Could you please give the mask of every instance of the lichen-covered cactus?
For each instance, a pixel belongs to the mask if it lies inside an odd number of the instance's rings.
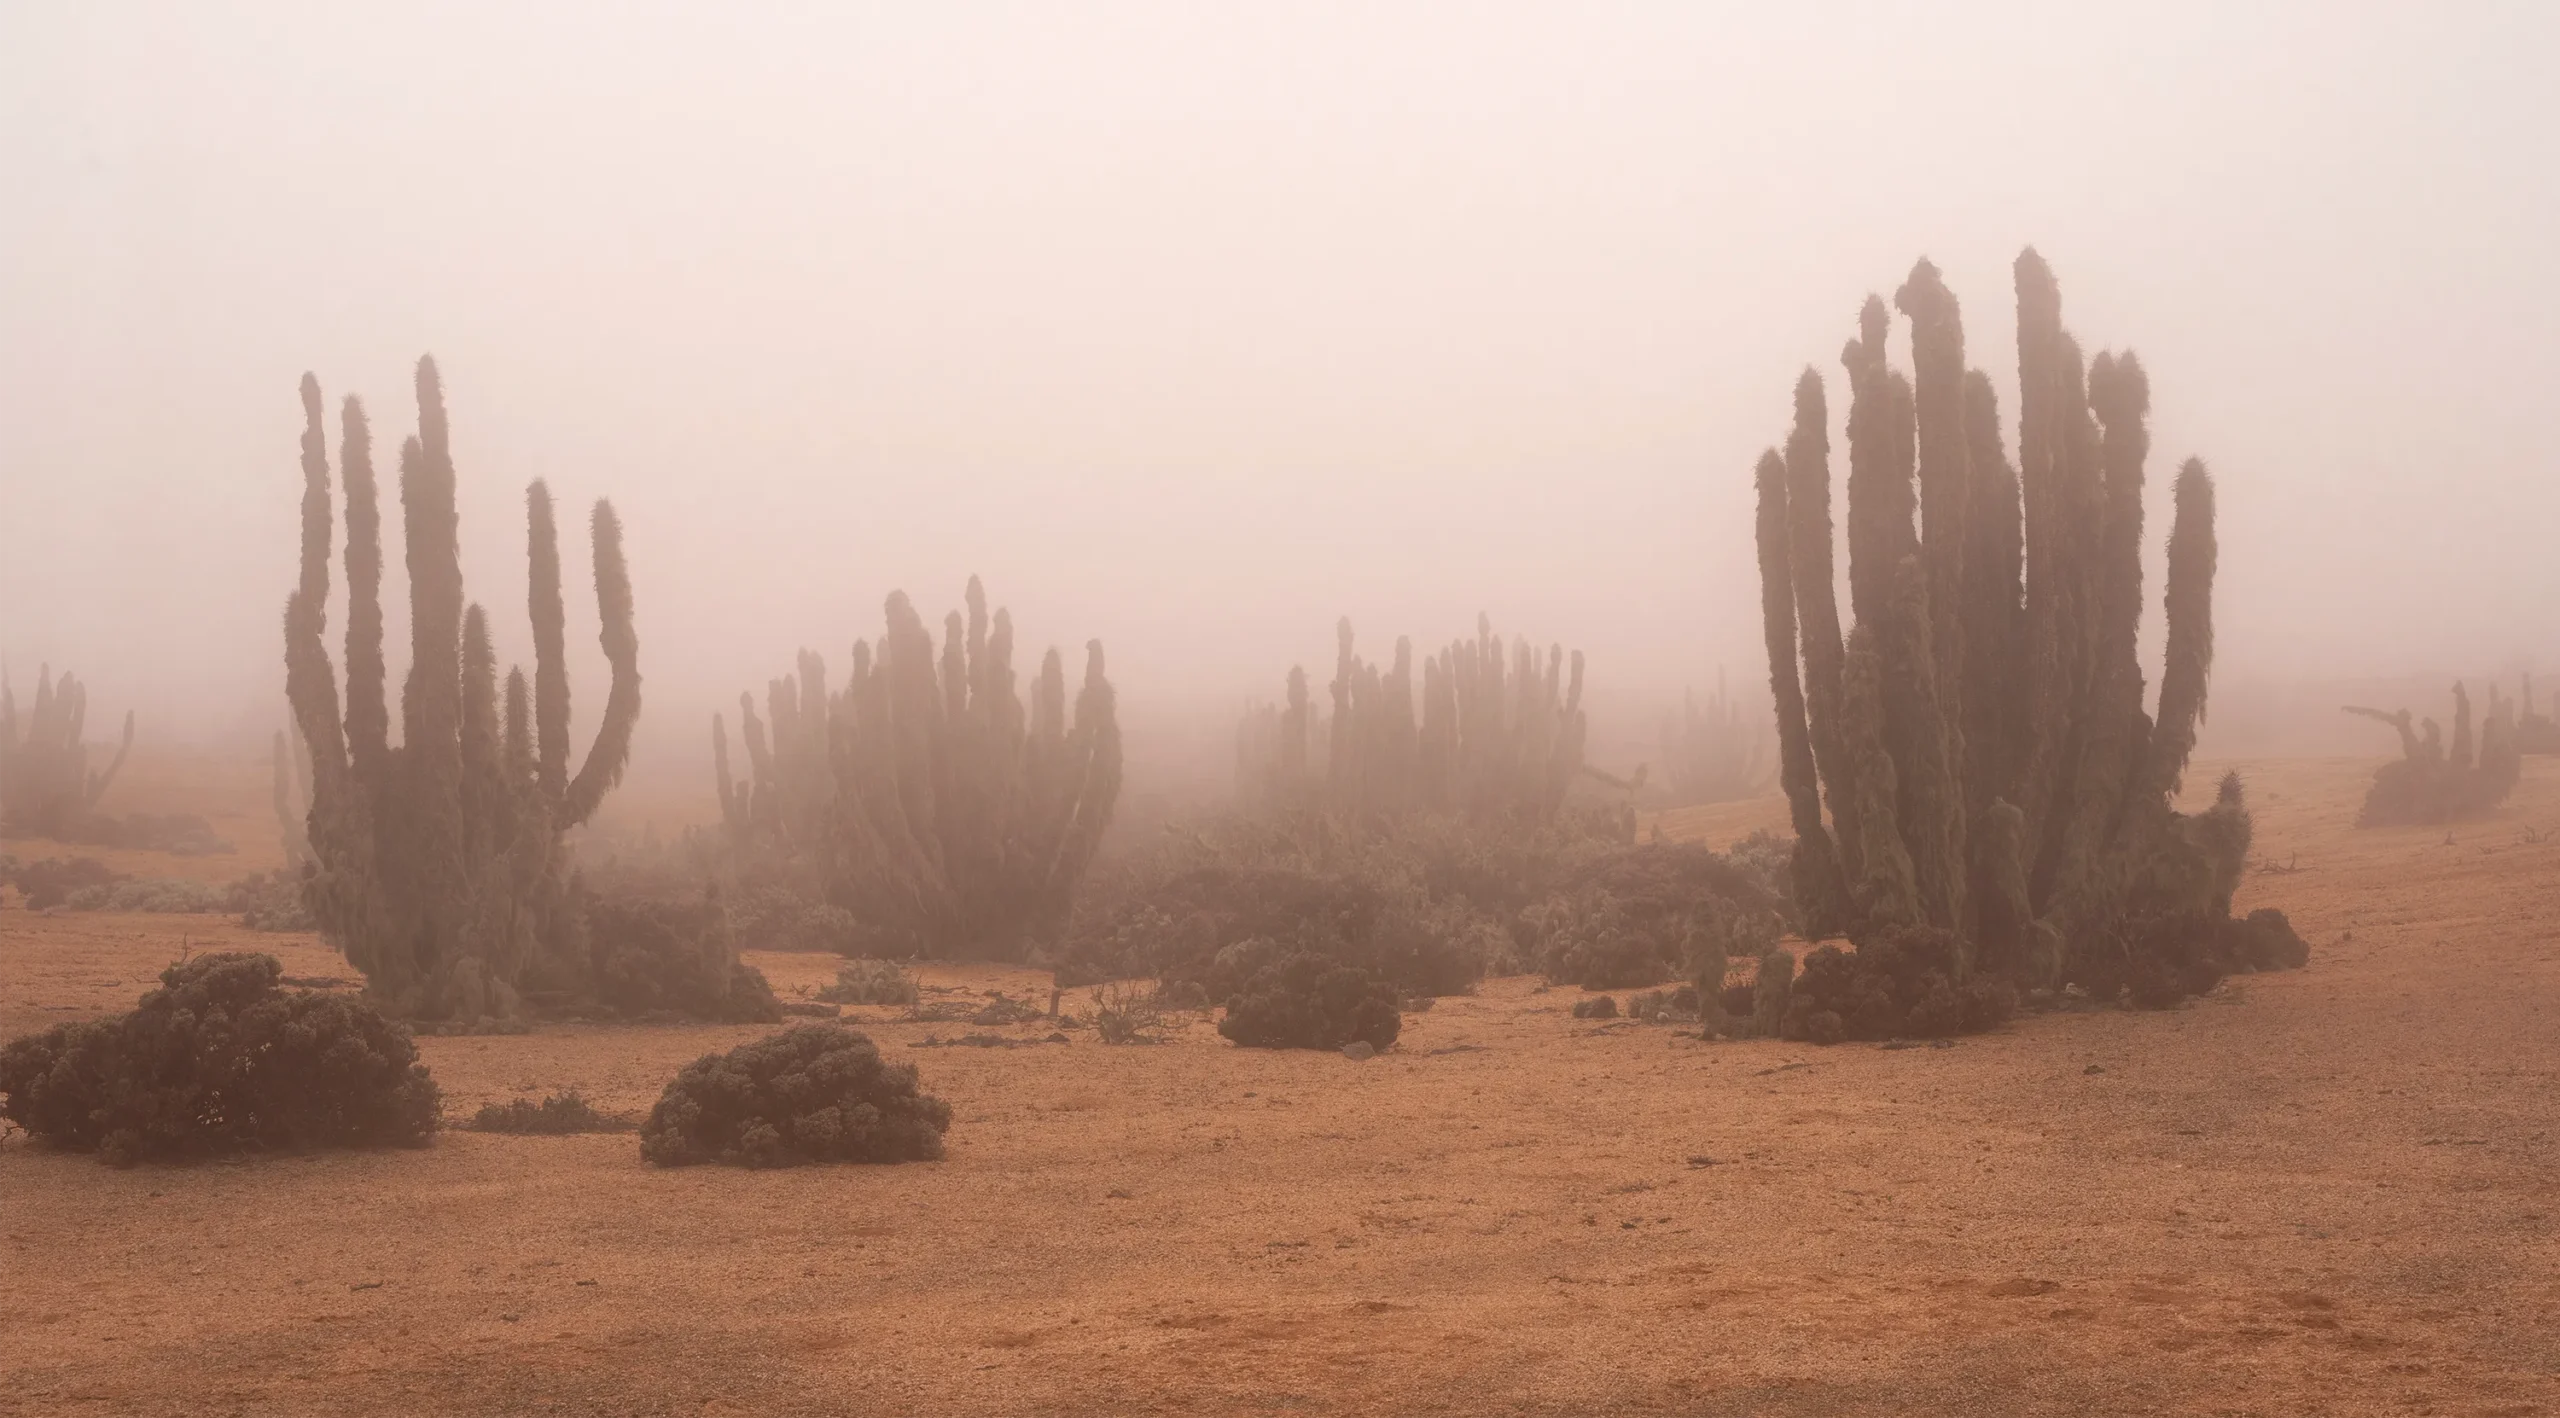
[[[401,696],[401,743],[392,745],[383,651],[381,520],[365,410],[352,396],[342,406],[340,473],[346,500],[348,608],[344,702],[324,641],[332,526],[330,480],[320,385],[305,375],[301,576],[284,614],[288,696],[311,762],[305,894],[323,932],[367,977],[369,991],[394,1013],[425,1019],[504,1017],[522,1012],[527,991],[580,991],[589,975],[583,915],[567,882],[561,835],[589,818],[623,772],[639,707],[637,644],[619,521],[607,501],[594,505],[591,530],[602,647],[613,672],[601,729],[571,778],[560,574],[551,496],[539,480],[528,488],[530,600],[538,665],[531,693],[520,669],[507,676],[503,709],[485,612],[466,600],[460,571],[455,480],[440,382],[432,359],[421,359],[415,376],[420,428],[401,448],[399,488],[410,586],[411,668]]]
[[[824,659],[804,650],[795,673],[769,682],[762,718],[751,695],[740,695],[740,729],[749,769],[745,782],[734,779],[725,719],[712,721],[716,784],[731,842],[752,861],[785,862],[802,887],[846,911],[862,939],[840,943],[872,953],[1014,958],[1057,935],[1114,812],[1122,781],[1121,739],[1100,641],[1089,642],[1083,680],[1070,718],[1062,658],[1054,648],[1045,655],[1026,707],[1015,684],[1012,618],[1000,607],[990,616],[982,584],[970,578],[965,613],[947,617],[941,650],[903,591],[887,598],[884,634],[853,647],[850,680],[831,694]]]
[[[2137,661],[2148,380],[2132,354],[2101,354],[2087,363],[2061,322],[2059,287],[2032,249],[2017,260],[2021,467],[2009,465],[1988,377],[1966,367],[1958,305],[1931,262],[1920,261],[1894,299],[1910,325],[1912,376],[1889,367],[1887,306],[1870,296],[1843,356],[1850,391],[1847,538],[1854,628],[1844,637],[1833,595],[1827,413],[1820,375],[1809,369],[1796,382],[1794,433],[1758,464],[1760,568],[1784,788],[1798,834],[1795,887],[1813,930],[1866,942],[1916,930],[1948,932],[1954,983],[1985,970],[2035,987],[2072,983],[2153,1000],[2210,985],[2238,873],[2248,828],[2236,778],[2207,812],[2183,817],[2172,810],[2204,712],[2212,652],[2213,484],[2200,461],[2187,461],[2175,482],[2165,598],[2165,670],[2154,717]]]
[[[63,838],[92,813],[125,762],[134,738],[134,715],[127,713],[117,751],[104,769],[91,769],[84,734],[87,704],[87,687],[67,671],[57,680],[44,665],[24,725],[6,678],[0,678],[0,827],[11,835]]]

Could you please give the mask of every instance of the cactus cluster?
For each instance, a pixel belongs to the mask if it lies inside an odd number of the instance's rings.
[[[465,601],[459,562],[455,478],[440,380],[431,358],[417,365],[418,432],[400,449],[399,488],[410,595],[411,667],[400,701],[401,742],[391,743],[383,641],[381,520],[366,412],[353,396],[342,405],[339,471],[345,497],[347,604],[345,696],[323,641],[330,576],[331,483],[319,383],[303,377],[301,577],[284,614],[288,699],[310,759],[305,896],[323,932],[367,977],[369,992],[393,1013],[424,1019],[504,1018],[522,1013],[528,992],[582,993],[591,976],[583,909],[568,876],[562,834],[588,819],[622,775],[641,701],[631,593],[615,511],[599,500],[591,519],[597,602],[612,681],[600,731],[572,777],[560,567],[551,495],[539,480],[527,488],[530,604],[537,660],[533,681],[511,669],[502,694],[485,611]]]
[[[2358,827],[2442,823],[2486,813],[2507,797],[2521,778],[2522,739],[2516,721],[2517,705],[2504,697],[2493,683],[2488,686],[2489,704],[2475,740],[2472,704],[2465,684],[2454,683],[2454,730],[2448,746],[2435,719],[2414,720],[2410,710],[2387,711],[2361,706],[2344,706],[2344,712],[2391,725],[2397,732],[2403,756],[2378,768],[2358,815]],[[2526,712],[2530,714],[2530,679],[2525,682]]]
[[[2234,778],[2210,810],[2185,817],[2172,810],[2205,709],[2212,648],[2214,485],[2202,462],[2189,459],[2175,480],[2165,593],[2166,659],[2156,706],[2148,711],[2137,656],[2149,391],[2143,367],[2131,353],[2084,356],[2063,323],[2057,282],[2032,248],[2018,257],[2019,464],[2009,463],[1991,381],[1967,365],[1957,302],[1930,261],[1919,261],[1895,297],[1910,334],[1911,373],[1888,362],[1888,307],[1871,295],[1842,356],[1849,396],[1846,534],[1852,626],[1844,636],[1834,590],[1829,431],[1823,378],[1808,368],[1796,382],[1794,432],[1757,463],[1759,561],[1783,783],[1798,836],[1794,882],[1812,932],[1840,932],[1861,945],[1921,929],[1951,933],[1945,968],[1955,986],[1986,970],[2031,988],[2078,984],[2107,997],[2129,985],[2154,998],[2164,973],[2189,992],[2211,985],[2248,843],[2248,817]]]
[[[68,839],[95,808],[125,762],[134,738],[134,716],[127,712],[118,749],[105,769],[90,769],[84,733],[87,705],[87,688],[67,670],[57,681],[47,665],[41,669],[35,696],[23,728],[14,696],[4,676],[0,678],[0,829],[9,835]]]
[[[1583,760],[1589,725],[1582,707],[1583,655],[1552,645],[1542,657],[1524,638],[1507,646],[1481,615],[1475,637],[1458,640],[1422,663],[1418,713],[1411,641],[1398,638],[1391,663],[1383,667],[1358,656],[1349,618],[1339,621],[1330,713],[1319,718],[1310,700],[1304,668],[1289,671],[1285,704],[1248,710],[1238,730],[1237,785],[1246,800],[1365,814],[1392,814],[1416,809],[1543,818],[1555,815],[1577,775],[1591,771]]]
[[[904,591],[888,596],[884,634],[852,648],[850,682],[831,693],[823,658],[801,651],[796,673],[770,681],[761,719],[751,694],[740,695],[740,726],[749,774],[736,779],[725,720],[712,722],[715,776],[728,839],[748,862],[783,862],[798,884],[846,913],[851,938],[838,943],[871,954],[1014,958],[1057,936],[1112,817],[1121,787],[1123,749],[1100,641],[1089,642],[1083,680],[1070,717],[1062,658],[1053,647],[1044,657],[1026,706],[1015,684],[1012,617],[1001,607],[990,616],[982,583],[972,576],[966,588],[966,615],[950,613],[940,649]]]
[[[2514,727],[2517,750],[2523,754],[2560,754],[2560,721],[2536,709],[2532,676],[2527,674],[2522,677],[2521,698]]]
[[[1659,746],[1670,807],[1716,803],[1752,796],[1765,785],[1762,735],[1737,698],[1730,693],[1720,667],[1714,695],[1701,704],[1694,694],[1685,695],[1680,709],[1663,716]]]

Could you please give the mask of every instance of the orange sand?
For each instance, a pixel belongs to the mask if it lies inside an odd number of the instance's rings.
[[[2249,763],[2261,855],[2298,871],[2252,876],[2243,903],[2285,906],[2316,950],[2308,972],[2241,979],[2183,1011],[2044,1016],[1940,1050],[1704,1043],[1659,1026],[1571,1021],[1568,992],[1507,979],[1408,1019],[1403,1041],[1379,1059],[1238,1051],[1197,1022],[1164,1047],[906,1048],[968,1025],[866,1024],[956,1109],[944,1163],[769,1173],[644,1167],[630,1135],[545,1139],[446,1133],[431,1150],[119,1171],[10,1140],[0,1159],[0,1414],[776,1414],[821,1413],[2536,1414],[2560,1412],[2560,955],[2543,923],[2560,907],[2560,835],[2560,766],[2560,762],[2538,759],[2500,817],[2454,831],[2349,829],[2367,762]],[[275,948],[293,975],[345,974],[325,947],[195,917],[33,915],[0,910],[0,1034],[125,1007],[180,946]],[[757,1029],[555,1026],[530,1036],[422,1040],[453,1116],[491,1099],[576,1087],[607,1110],[643,1111],[679,1064]],[[1668,815],[1666,831],[1723,840],[1782,815],[1770,801]],[[1032,971],[929,970],[929,985],[1046,996]],[[760,957],[786,995],[829,977],[826,959]]]

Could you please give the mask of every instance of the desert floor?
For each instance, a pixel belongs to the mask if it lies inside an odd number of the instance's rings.
[[[1409,1018],[1402,1042],[1377,1059],[1235,1050],[1198,1021],[1165,1047],[907,1048],[950,1024],[865,1024],[956,1107],[946,1162],[764,1173],[643,1166],[630,1135],[530,1139],[448,1131],[430,1150],[116,1170],[13,1139],[0,1146],[0,1414],[917,1413],[2560,1414],[2560,946],[2560,761],[2539,759],[2498,818],[2446,831],[2351,829],[2368,761],[2248,762],[2261,861],[2242,903],[2282,905],[2316,949],[2310,970],[2241,979],[2177,1012],[2048,1014],[1943,1049],[1702,1042],[1666,1026],[1572,1021],[1569,992],[1508,978]],[[253,935],[216,917],[37,914],[0,909],[0,1036],[126,1007],[182,949],[269,948],[298,976],[348,973],[315,939]],[[452,1118],[491,1100],[575,1087],[609,1110],[643,1112],[680,1064],[756,1029],[561,1026],[524,1036],[422,1040]],[[229,780],[240,857],[168,864],[167,874],[227,875],[273,859],[259,775]],[[1720,841],[1780,815],[1769,801],[1674,814],[1668,830]],[[1045,974],[940,968],[928,985],[1046,997]],[[830,977],[828,959],[759,956],[786,995]]]

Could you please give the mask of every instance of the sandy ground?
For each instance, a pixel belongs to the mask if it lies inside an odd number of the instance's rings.
[[[2560,1118],[2559,761],[2538,760],[2500,817],[2454,831],[2350,829],[2369,760],[2248,763],[2267,873],[2252,875],[2243,904],[2281,904],[2316,946],[2309,971],[2244,979],[2179,1012],[2047,1015],[1939,1050],[1704,1043],[1659,1026],[1572,1021],[1569,992],[1508,979],[1410,1018],[1399,1046],[1375,1060],[1235,1050],[1198,1022],[1165,1047],[908,1048],[966,1025],[867,1024],[956,1108],[946,1162],[885,1168],[652,1170],[628,1135],[546,1139],[445,1133],[431,1150],[118,1171],[14,1140],[0,1146],[0,1414],[788,1414],[811,1413],[2560,1414]],[[181,948],[270,947],[296,976],[347,973],[316,940],[248,934],[212,918],[54,915],[0,912],[0,1034],[124,1007]],[[755,1029],[555,1027],[529,1036],[421,1041],[456,1116],[492,1099],[576,1087],[610,1110],[643,1111],[678,1065]],[[1666,831],[1719,840],[1780,816],[1769,801],[1671,815]],[[949,969],[929,985],[1046,997],[1045,975]],[[786,994],[828,977],[827,960],[760,957]]]

